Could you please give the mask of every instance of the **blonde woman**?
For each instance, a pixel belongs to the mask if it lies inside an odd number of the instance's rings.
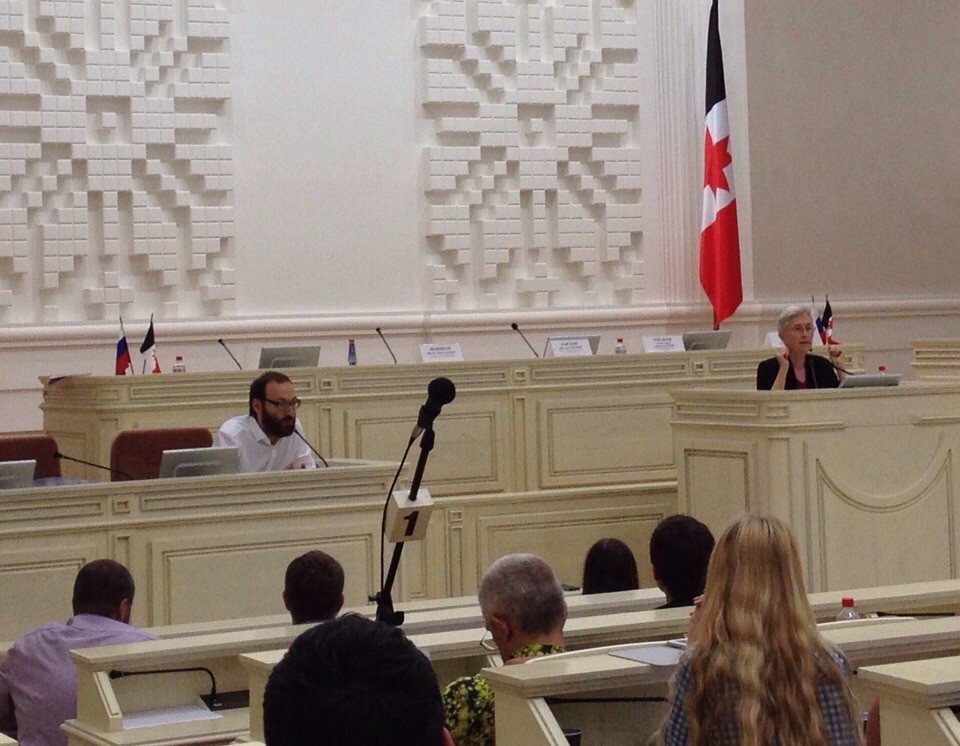
[[[742,744],[748,746],[862,745],[855,704],[847,681],[851,671],[841,654],[822,640],[806,597],[797,549],[789,530],[775,518],[748,514],[731,525],[718,540],[711,556],[703,599],[692,620],[689,652],[680,664],[673,680],[668,718],[662,732],[667,746],[686,744]]]

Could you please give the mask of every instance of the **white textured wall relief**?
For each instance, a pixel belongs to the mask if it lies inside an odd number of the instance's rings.
[[[7,322],[114,319],[118,313],[174,317],[231,311],[235,294],[231,251],[233,231],[231,154],[223,129],[229,79],[227,10],[218,0],[0,0],[0,320]]]
[[[637,0],[423,0],[418,34],[422,58],[423,110],[429,132],[423,152],[422,169],[429,280],[437,309],[521,307],[546,308],[623,304],[638,300],[642,289],[642,255],[643,205],[641,201],[640,86],[638,59]]]

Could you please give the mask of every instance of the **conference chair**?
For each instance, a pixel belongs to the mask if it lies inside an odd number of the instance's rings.
[[[110,459],[111,481],[122,481],[128,479],[154,479],[158,477],[163,450],[212,447],[212,435],[208,429],[199,427],[185,428],[154,429],[123,431],[117,434],[111,446]]]
[[[54,455],[58,449],[57,443],[53,437],[46,435],[4,437],[0,438],[0,461],[16,461],[34,459],[36,463],[34,474],[34,480],[61,476],[61,470],[60,461]]]

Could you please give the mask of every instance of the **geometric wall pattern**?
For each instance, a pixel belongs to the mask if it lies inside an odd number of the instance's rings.
[[[421,166],[429,286],[437,309],[550,308],[625,304],[639,300],[643,286],[641,240],[644,226],[641,188],[639,39],[636,0],[422,0],[418,32],[422,72],[422,107],[427,131]]]
[[[234,233],[232,156],[223,131],[225,106],[229,98],[228,14],[216,0],[0,0],[0,320],[17,322],[116,319],[117,315],[170,317],[214,314],[232,309],[235,296],[232,243]]]

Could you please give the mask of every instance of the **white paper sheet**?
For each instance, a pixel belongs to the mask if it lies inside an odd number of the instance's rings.
[[[167,724],[221,718],[221,714],[213,712],[201,705],[185,705],[133,713],[123,716],[123,729],[132,729]]]

